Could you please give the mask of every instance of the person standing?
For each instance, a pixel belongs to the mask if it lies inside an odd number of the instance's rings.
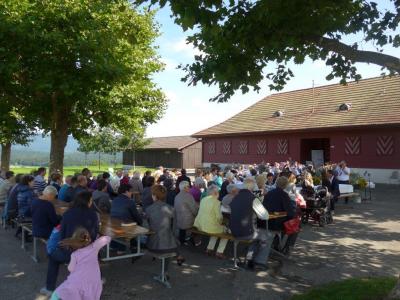
[[[345,162],[344,160],[340,162],[336,169],[337,176],[336,177],[338,181],[338,184],[350,184],[350,173],[351,171],[349,167],[347,167],[346,160]],[[349,200],[349,199],[347,196],[345,199],[345,203],[347,204]]]

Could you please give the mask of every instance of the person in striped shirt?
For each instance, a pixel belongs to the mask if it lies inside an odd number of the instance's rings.
[[[42,167],[38,169],[37,174],[34,179],[34,183],[33,187],[34,191],[37,195],[41,195],[44,189],[46,188],[47,184],[44,178],[44,177],[46,174],[46,168]]]

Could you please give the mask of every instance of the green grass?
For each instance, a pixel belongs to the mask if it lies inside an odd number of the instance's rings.
[[[101,165],[99,170],[99,165],[93,166],[88,166],[88,167],[91,171],[93,175],[93,176],[97,176],[99,173],[108,172],[109,167],[115,169],[113,170],[121,169],[122,165],[120,164],[115,167],[112,165]],[[70,175],[74,175],[76,173],[80,173],[85,166],[68,166],[64,167],[64,176]],[[11,169],[13,171],[17,174],[21,173],[22,174],[28,174],[37,169],[39,167],[22,167],[20,166],[16,167],[12,166]],[[154,171],[154,169],[153,168],[149,168],[138,166],[134,169],[142,173],[148,170]]]
[[[375,277],[371,278],[354,278],[331,283],[314,288],[304,294],[294,296],[291,300],[377,300],[384,299],[395,286],[397,279],[393,277]]]

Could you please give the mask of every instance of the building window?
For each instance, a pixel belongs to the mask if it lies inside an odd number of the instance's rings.
[[[267,152],[267,141],[265,140],[258,140],[257,143],[257,155],[265,155]]]
[[[228,155],[231,154],[231,142],[229,141],[224,141],[222,147],[222,151],[224,155]]]
[[[248,153],[248,142],[246,141],[240,141],[239,144],[239,154],[244,155]]]
[[[278,139],[277,148],[277,154],[280,155],[285,155],[289,153],[289,143],[287,139]]]
[[[215,154],[216,151],[215,142],[208,142],[208,154]]]
[[[389,156],[393,155],[394,151],[394,140],[393,136],[380,136],[377,138],[376,145],[376,152],[378,156]]]
[[[346,137],[345,140],[345,154],[349,156],[355,156],[360,155],[361,151],[361,138],[358,136],[354,136],[350,137]]]

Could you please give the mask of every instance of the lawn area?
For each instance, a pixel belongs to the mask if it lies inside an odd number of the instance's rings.
[[[342,281],[330,283],[322,286],[311,289],[310,291],[304,294],[294,296],[291,300],[316,300],[314,299],[323,300],[377,300],[384,299],[395,286],[397,279],[393,277],[376,277],[372,278],[353,278]]]
[[[93,176],[97,176],[99,173],[108,172],[109,167],[115,169],[113,170],[121,169],[123,166],[120,164],[115,167],[112,165],[101,165],[99,170],[99,165],[93,166],[88,166],[88,167],[92,172]],[[11,169],[13,171],[17,174],[21,173],[24,174],[28,174],[37,169],[39,167],[19,166],[12,166]],[[70,175],[74,175],[76,173],[80,173],[85,166],[68,166],[64,167],[64,176]],[[153,168],[149,168],[138,166],[134,169],[142,173],[143,173],[147,170],[155,171],[154,170]]]

